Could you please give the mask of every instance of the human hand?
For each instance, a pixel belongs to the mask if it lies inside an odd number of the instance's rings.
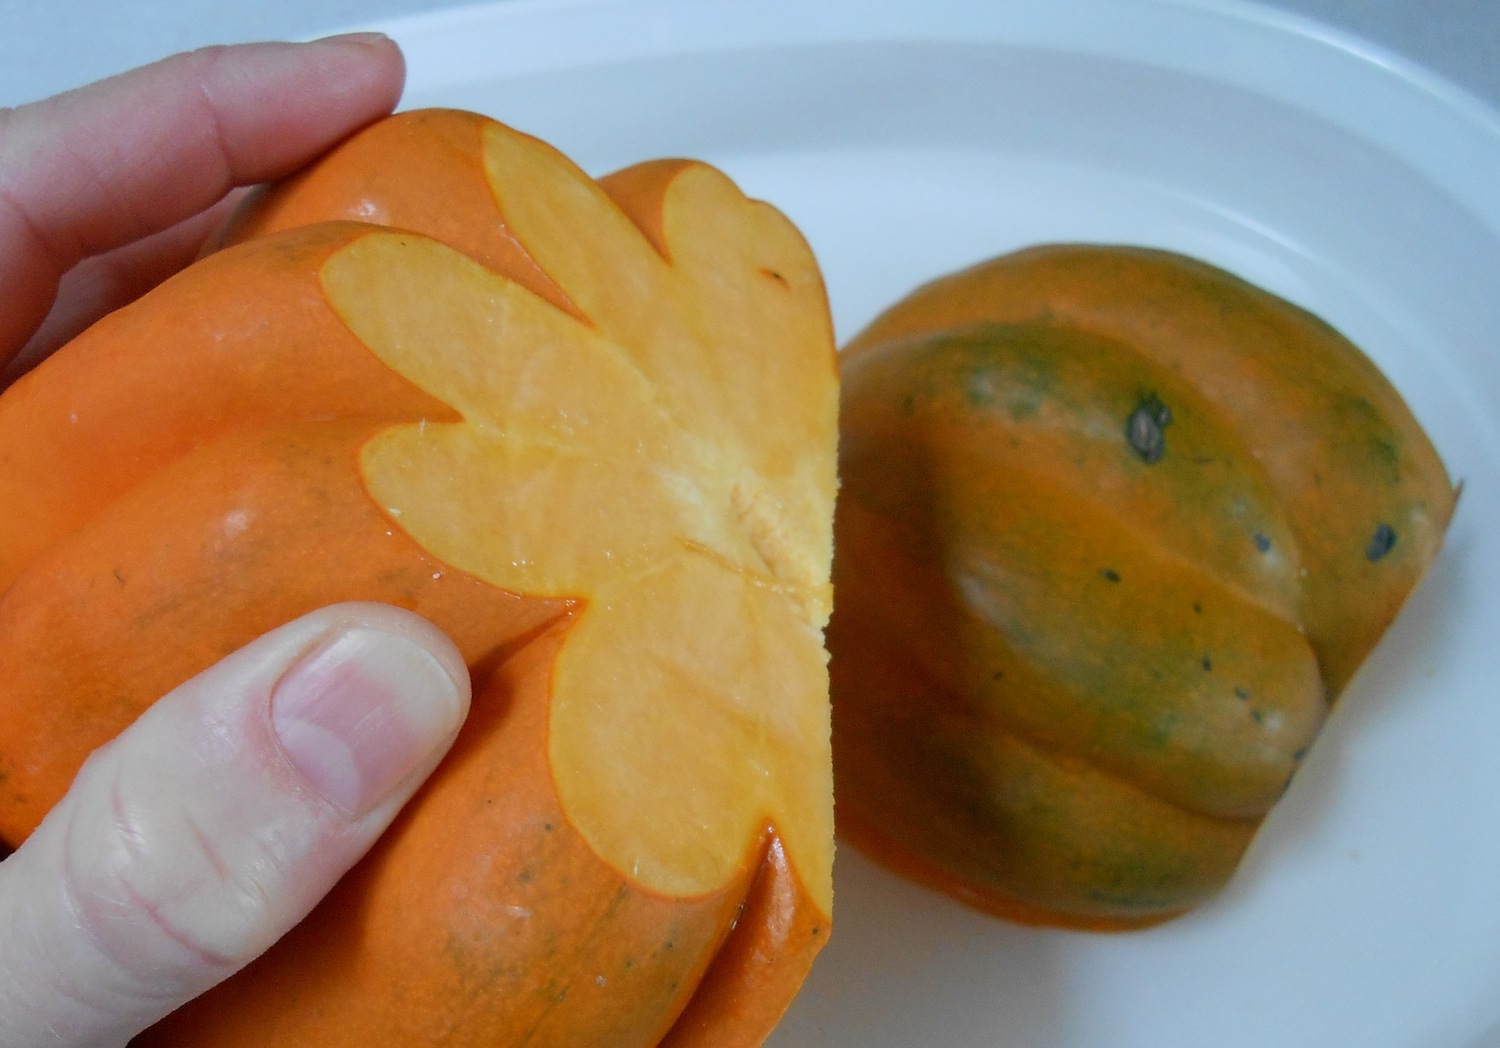
[[[137,1032],[244,966],[302,918],[374,841],[447,751],[468,709],[470,680],[456,648],[432,626],[395,608],[355,603],[317,611],[261,638],[166,696],[85,764],[66,796],[0,869],[0,1045],[11,1048],[121,1046]],[[289,172],[394,105],[403,80],[401,58],[389,41],[378,39],[212,49],[180,57],[50,100],[0,114],[0,365],[16,376],[97,316],[138,295],[192,259],[240,186]]]
[[[404,79],[404,60],[391,40],[376,36],[341,38],[304,45],[262,44],[202,49],[13,110],[0,109],[0,301],[0,375],[12,378],[101,316],[135,298],[189,262],[235,201],[238,188],[291,173],[355,130],[389,113],[399,99]]]

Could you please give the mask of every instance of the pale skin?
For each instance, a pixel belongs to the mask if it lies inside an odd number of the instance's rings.
[[[314,613],[268,634],[166,696],[84,766],[68,795],[0,868],[0,1043],[11,1048],[112,1048],[241,968],[301,919],[375,840],[446,752],[469,708],[469,677],[455,647],[429,623],[386,606],[340,605]],[[137,296],[191,261],[242,188],[293,171],[351,132],[389,112],[399,97],[405,70],[398,50],[382,36],[293,44],[268,44],[197,51],[0,116],[0,389],[104,313]]]

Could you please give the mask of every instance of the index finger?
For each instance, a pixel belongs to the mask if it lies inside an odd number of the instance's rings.
[[[46,315],[63,274],[83,259],[170,227],[216,202],[231,188],[281,176],[295,170],[354,130],[390,112],[399,99],[404,73],[402,55],[387,37],[361,35],[301,44],[259,44],[209,48],[172,58],[56,97],[0,113],[0,313],[0,365],[11,356]]]

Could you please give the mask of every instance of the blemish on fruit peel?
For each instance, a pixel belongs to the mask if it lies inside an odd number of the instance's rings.
[[[227,538],[233,538],[246,532],[250,526],[250,516],[245,510],[235,510],[226,515],[223,524],[223,532]]]

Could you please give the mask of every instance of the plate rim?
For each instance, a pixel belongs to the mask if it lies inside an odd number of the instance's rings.
[[[1066,5],[1042,0],[812,0],[480,0],[349,27],[384,32],[400,42],[408,57],[408,95],[489,79],[639,60],[687,52],[752,50],[794,44],[958,42],[1051,49],[1138,62],[1246,89],[1338,124],[1399,157],[1500,234],[1500,111],[1446,77],[1365,38],[1301,14],[1250,0],[1074,0]],[[1166,43],[1163,27],[1192,35],[1196,46]],[[498,36],[508,42],[506,47],[483,46]],[[1250,51],[1223,44],[1255,41]]]

